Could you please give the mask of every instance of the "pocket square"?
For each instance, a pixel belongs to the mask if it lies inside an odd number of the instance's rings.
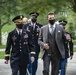
[[[58,30],[58,33],[60,33],[60,30]]]

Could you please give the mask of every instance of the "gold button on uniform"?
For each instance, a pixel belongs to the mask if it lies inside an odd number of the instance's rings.
[[[22,44],[20,43],[19,43],[20,45]]]
[[[21,49],[21,46],[20,47]]]
[[[20,52],[22,51],[21,49]]]

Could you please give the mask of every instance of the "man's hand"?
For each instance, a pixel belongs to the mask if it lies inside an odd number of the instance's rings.
[[[33,63],[35,59],[34,58],[32,55],[31,59],[31,63]]]
[[[47,49],[49,49],[49,45],[48,44],[44,44],[44,48]]]
[[[4,60],[6,61],[3,63],[8,64],[8,60]]]
[[[71,40],[71,38],[69,34],[66,34],[66,38],[67,40]]]
[[[69,56],[70,60],[73,58],[73,55],[71,55]]]

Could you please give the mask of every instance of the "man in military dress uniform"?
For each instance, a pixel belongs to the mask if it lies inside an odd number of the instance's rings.
[[[61,71],[60,71],[60,75],[66,75],[66,65],[67,65],[67,58],[69,58],[70,57],[71,60],[73,58],[73,42],[72,42],[72,37],[70,33],[66,32],[66,34],[69,34],[71,38],[69,41],[66,40],[64,43],[64,46],[65,46],[65,59],[62,59],[60,61],[59,67]],[[67,21],[64,20],[61,20],[59,22],[61,26],[63,26],[64,30],[67,23]],[[70,52],[70,53],[69,53]],[[70,55],[69,55],[70,54]]]
[[[24,28],[25,29],[26,29],[30,32],[31,32],[33,40],[34,40],[36,50],[35,61],[31,64],[32,63],[29,64],[28,69],[30,71],[32,71],[32,75],[36,75],[37,68],[38,64],[38,57],[40,50],[40,46],[38,44],[38,39],[40,28],[43,26],[41,24],[37,23],[37,18],[39,15],[40,14],[36,12],[32,12],[29,14],[31,17],[30,16],[31,22],[25,25]],[[32,65],[32,68],[31,66]]]
[[[27,31],[22,29],[23,27],[23,23],[22,25],[23,21],[23,17],[25,16],[21,15],[18,15],[20,16],[16,16],[15,19],[14,17],[12,21],[16,24],[16,27],[13,31],[9,32],[7,40],[6,48],[5,53],[5,64],[8,64],[9,56],[10,56],[10,64],[12,71],[12,75],[18,75],[18,71],[19,73],[19,75],[25,75],[28,62],[29,58],[28,60],[28,53],[29,51],[27,50],[30,50],[31,57],[31,61],[34,62],[35,48],[34,43],[31,37],[31,34]],[[9,55],[11,54],[11,56]]]

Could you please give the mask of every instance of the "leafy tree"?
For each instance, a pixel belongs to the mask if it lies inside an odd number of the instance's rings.
[[[76,0],[0,0],[0,11],[1,9],[0,14],[0,45],[1,43],[1,31],[2,27],[8,23],[12,22],[10,21],[13,16],[20,14],[22,14],[28,17],[30,16],[28,14],[33,11],[36,11],[40,13],[40,16],[38,17],[38,21],[43,24],[44,24],[48,23],[44,20],[46,20],[46,14],[51,11],[57,13],[55,14],[59,15],[59,13],[63,13],[62,14],[66,13],[67,15],[67,11],[71,11],[72,10],[75,14],[76,12]],[[63,17],[59,16],[57,16],[58,18],[56,19],[62,19]],[[66,17],[64,17],[64,18],[68,18]],[[74,23],[73,25],[75,25]]]
[[[0,14],[0,46],[2,44],[1,41],[1,30],[3,26],[9,23],[10,23],[11,19],[9,18],[13,16],[10,16],[18,13],[19,12],[15,12],[19,10],[17,10],[18,2],[17,0],[0,0],[0,11],[1,9]]]

